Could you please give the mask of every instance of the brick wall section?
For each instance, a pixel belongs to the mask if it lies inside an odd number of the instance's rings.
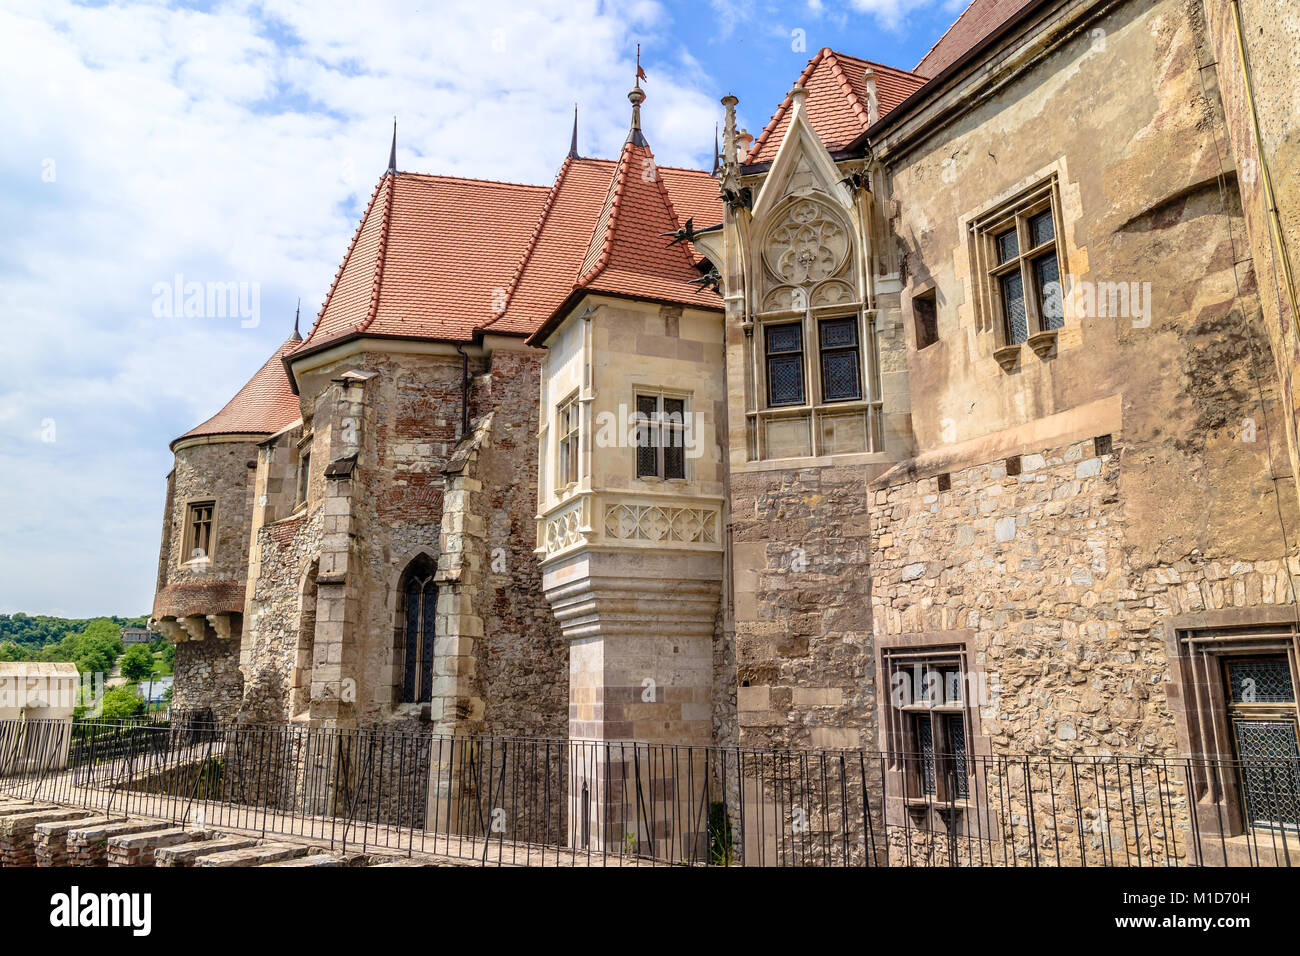
[[[90,816],[87,811],[54,808],[26,812],[0,817],[0,866],[11,867],[25,867],[37,865],[37,840],[36,827],[42,823],[51,823]]]
[[[182,828],[168,828],[133,834],[112,836],[108,839],[107,852],[107,865],[111,867],[148,867],[154,865],[156,849],[203,840],[206,835],[200,831],[188,831]]]
[[[118,835],[136,833],[149,830],[157,830],[162,824],[135,820],[93,825],[69,831],[66,838],[68,866],[107,866],[107,852],[109,839]]]

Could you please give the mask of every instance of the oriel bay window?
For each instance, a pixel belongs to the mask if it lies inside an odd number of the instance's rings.
[[[636,397],[636,476],[642,478],[686,479],[685,453],[687,433],[686,402],[684,398],[655,393],[637,392]]]

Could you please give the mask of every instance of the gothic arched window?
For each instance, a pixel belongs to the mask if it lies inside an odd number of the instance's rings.
[[[435,628],[436,588],[434,582],[436,566],[428,556],[420,555],[405,570],[399,583],[398,608],[395,648],[396,677],[394,685],[394,700],[401,703],[420,703],[431,701]]]

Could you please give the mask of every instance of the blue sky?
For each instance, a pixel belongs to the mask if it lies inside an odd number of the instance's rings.
[[[891,65],[912,68],[962,9],[962,0],[799,0],[787,3],[671,0],[417,3],[69,3],[62,0],[8,0],[0,14],[0,215],[0,471],[0,610],[75,616],[146,613],[152,604],[170,440],[214,413],[288,335],[299,297],[306,325],[313,319],[387,157],[392,115],[398,114],[400,169],[549,184],[567,150],[573,102],[580,104],[580,151],[585,155],[612,156],[625,137],[635,45],[640,41],[648,95],[642,123],[658,159],[664,164],[707,166],[722,94],[738,95],[741,123],[756,135],[808,60],[824,44]],[[244,298],[228,313],[168,314],[174,290],[194,283],[231,284]]]

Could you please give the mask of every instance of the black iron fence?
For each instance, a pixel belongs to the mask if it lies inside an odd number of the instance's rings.
[[[982,756],[936,765],[933,758],[862,751],[783,751],[492,737],[451,737],[420,733],[218,724],[190,720],[165,726],[115,721],[0,721],[0,793],[17,797],[213,829],[318,840],[339,848],[444,855],[486,863],[542,865],[1102,866],[1287,865],[1300,858],[1300,767],[1295,760],[1260,763],[1134,757]]]

